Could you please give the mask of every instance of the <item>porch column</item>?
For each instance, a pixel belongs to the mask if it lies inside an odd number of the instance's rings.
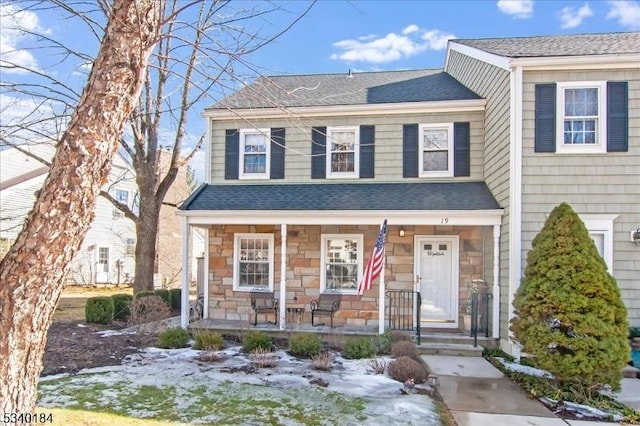
[[[204,246],[204,262],[203,260],[204,276],[203,290],[204,292],[203,312],[202,319],[208,319],[209,299],[209,249],[210,251],[209,242],[209,226],[203,230]]]
[[[497,338],[499,337],[500,325],[500,286],[499,282],[500,266],[500,239],[501,227],[499,224],[493,226],[494,247],[493,278],[493,314],[492,337]]]
[[[189,261],[190,231],[187,217],[183,215],[182,220],[182,281],[181,304],[181,327],[186,329],[189,322],[189,270]]]
[[[287,253],[287,224],[281,224],[281,254],[280,277],[279,306],[279,330],[285,330],[286,326],[286,269],[287,261],[286,263]]]

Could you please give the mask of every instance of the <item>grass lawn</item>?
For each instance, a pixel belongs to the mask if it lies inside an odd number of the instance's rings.
[[[49,408],[39,408],[36,412],[47,414],[51,413],[53,422],[49,424],[58,425],[93,426],[109,426],[120,425],[143,426],[173,426],[182,424],[177,423],[147,419],[140,419],[113,414],[93,411],[71,409]]]

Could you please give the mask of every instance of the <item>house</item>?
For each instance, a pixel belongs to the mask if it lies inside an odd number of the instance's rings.
[[[182,204],[183,236],[193,227],[202,229],[206,238],[204,316],[210,321],[249,321],[249,291],[255,287],[269,288],[279,299],[279,328],[288,327],[287,308],[303,308],[305,324],[310,301],[329,288],[341,289],[344,298],[335,319],[340,326],[381,328],[393,314],[392,292],[420,293],[422,301],[418,308],[420,328],[459,330],[472,283],[483,282],[492,296],[487,307],[489,334],[510,352],[508,325],[512,302],[532,240],[553,207],[565,200],[581,215],[620,286],[632,324],[640,325],[640,250],[630,239],[640,222],[640,33],[582,35],[449,41],[445,69],[262,77],[204,111],[209,131],[205,183]],[[384,295],[377,283],[359,296],[356,287],[384,219],[388,222]],[[183,255],[183,279],[186,283],[187,256]],[[187,325],[186,302],[181,323]],[[183,240],[183,253],[188,253],[188,242]]]
[[[68,284],[118,284],[131,283],[134,275],[135,225],[128,219],[107,200],[102,197],[98,197],[95,210],[95,217],[78,253],[72,262],[67,278]],[[37,157],[49,162],[56,151],[51,144],[35,144],[20,147],[35,156],[30,156],[15,148],[11,148],[0,151],[0,245],[2,249],[0,256],[4,256],[22,228],[26,216],[34,204],[37,191],[41,189],[48,172],[48,166],[37,160]],[[109,181],[103,188],[119,201],[133,207],[136,191],[135,174],[125,158],[117,154],[114,159]]]

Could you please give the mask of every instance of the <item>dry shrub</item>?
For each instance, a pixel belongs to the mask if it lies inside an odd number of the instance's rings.
[[[313,368],[317,370],[327,371],[331,370],[333,358],[328,351],[323,351],[311,357],[312,363]]]
[[[412,337],[409,333],[397,330],[393,330],[391,333],[391,339],[392,343],[394,343],[404,341],[411,341]]]
[[[161,297],[155,296],[149,296],[147,297],[137,297],[130,303],[130,311],[129,326],[133,326],[137,327],[136,337],[141,342],[147,341],[153,336],[157,334],[162,326],[161,321],[169,317],[170,313],[170,309]]]
[[[385,371],[387,367],[388,363],[385,359],[379,358],[373,358],[375,359],[370,359],[368,363],[368,367],[376,374],[384,374]]]
[[[258,368],[266,368],[275,366],[277,361],[277,354],[268,349],[260,347],[257,347],[251,351],[250,358],[253,364]]]
[[[415,383],[424,383],[428,375],[428,372],[424,365],[415,359],[409,357],[403,356],[389,363],[388,369],[389,375],[393,379],[403,383],[409,379],[413,379]]]
[[[418,357],[416,345],[410,341],[400,341],[393,344],[391,348],[391,355],[395,358],[399,358],[404,356],[414,358]]]
[[[209,362],[213,363],[222,361],[222,360],[226,359],[226,357],[216,352],[210,351],[202,351],[199,355],[198,353],[197,359],[203,362]]]

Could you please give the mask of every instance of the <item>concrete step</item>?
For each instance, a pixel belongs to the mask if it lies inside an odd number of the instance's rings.
[[[421,333],[421,342],[448,344],[460,344],[473,345],[474,340],[468,333],[454,332],[430,332],[424,333]],[[478,345],[485,346],[493,346],[497,341],[497,339],[482,337],[478,336]]]
[[[475,347],[471,344],[461,344],[441,343],[437,343],[422,341],[421,345],[417,346],[418,353],[421,355],[434,355],[455,356],[459,356],[482,357],[483,347],[479,345]]]

